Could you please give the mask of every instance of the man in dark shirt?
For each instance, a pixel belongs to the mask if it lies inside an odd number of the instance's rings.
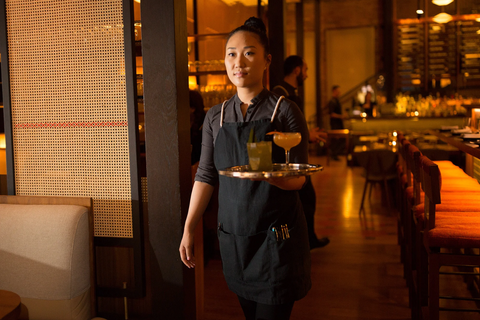
[[[330,126],[332,130],[344,129],[343,119],[345,118],[342,112],[342,108],[339,99],[340,95],[340,91],[339,86],[335,85],[332,88],[332,97],[328,103],[326,108],[330,117]],[[331,156],[334,161],[339,161],[338,155],[344,148],[344,139],[332,139],[330,144],[331,146]]]
[[[330,117],[330,125],[332,130],[339,129],[344,129],[344,126],[343,121],[344,117],[342,113],[342,108],[338,98],[340,97],[340,91],[339,86],[336,85],[332,87],[332,97],[329,102],[327,106]]]
[[[272,91],[277,94],[284,96],[288,99],[296,103],[304,114],[304,107],[302,98],[298,95],[298,87],[302,86],[307,76],[308,65],[302,57],[294,55],[287,58],[284,63],[284,78],[281,84],[274,87]],[[329,238],[325,237],[318,239],[314,230],[314,219],[316,203],[316,197],[314,189],[309,176],[305,185],[299,192],[300,198],[306,217],[309,236],[310,248],[312,249],[322,247],[329,243]],[[326,140],[326,133],[322,131],[317,127],[309,130],[309,141],[312,143],[317,143]]]

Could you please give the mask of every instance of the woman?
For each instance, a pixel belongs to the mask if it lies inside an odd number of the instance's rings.
[[[365,96],[365,101],[363,105],[362,106],[363,110],[369,118],[373,116],[373,111],[376,106],[376,103],[372,101],[372,93],[369,91],[368,90]]]
[[[195,179],[183,236],[179,249],[182,261],[189,268],[194,267],[193,244],[194,230],[210,199],[215,185],[219,181],[218,235],[225,279],[230,289],[237,294],[246,319],[273,319],[278,320],[289,319],[294,301],[303,298],[311,287],[310,272],[310,258],[307,227],[296,190],[301,189],[305,183],[305,177],[267,179],[260,181],[219,176],[218,171],[232,166],[249,164],[246,146],[250,131],[253,127],[258,140],[272,141],[271,131],[290,132],[302,132],[302,143],[291,150],[291,162],[307,163],[308,131],[305,120],[299,108],[292,102],[280,98],[263,87],[264,74],[271,61],[267,36],[264,24],[258,18],[249,18],[244,25],[230,32],[226,47],[225,65],[230,80],[237,88],[237,93],[231,99],[213,107],[208,111],[204,122],[201,158]],[[272,162],[285,162],[285,153],[282,149],[272,144]]]

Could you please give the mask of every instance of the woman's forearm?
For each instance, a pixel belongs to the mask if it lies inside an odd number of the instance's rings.
[[[193,234],[198,223],[203,214],[207,207],[213,193],[214,187],[211,185],[203,182],[195,181],[192,191],[191,195],[189,208],[185,224],[184,231],[185,232]]]

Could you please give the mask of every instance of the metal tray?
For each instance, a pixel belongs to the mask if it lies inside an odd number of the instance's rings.
[[[273,163],[273,171],[251,171],[249,165],[237,166],[231,167],[224,170],[219,170],[219,174],[231,177],[251,179],[278,177],[303,176],[311,175],[322,170],[323,170],[323,166],[319,165],[307,164],[290,163],[289,165],[278,163]]]

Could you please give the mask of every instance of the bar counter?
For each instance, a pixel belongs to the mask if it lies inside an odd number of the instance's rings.
[[[402,131],[402,132],[432,130],[438,129],[444,126],[455,126],[464,127],[464,116],[440,117],[395,117],[391,116],[387,117],[365,118],[351,118],[344,121],[345,127],[348,129],[355,131],[389,132],[393,130]]]
[[[468,145],[459,137],[453,136],[449,133],[443,133],[438,130],[429,130],[428,132],[448,144],[457,148],[466,154],[465,161],[465,172],[470,176],[476,179],[480,182],[480,148],[474,148]]]
[[[428,132],[433,135],[437,137],[441,140],[450,145],[455,147],[464,152],[478,159],[480,159],[480,149],[478,148],[474,148],[464,143],[464,142],[461,138],[442,133],[437,130],[429,130]]]

